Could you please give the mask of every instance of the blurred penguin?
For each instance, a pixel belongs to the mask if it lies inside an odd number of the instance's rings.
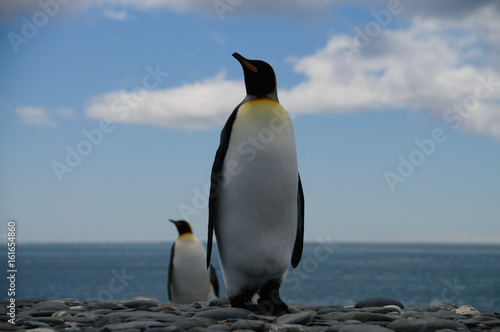
[[[205,263],[206,257],[206,252],[204,247],[200,240],[193,235],[191,227],[189,223],[183,220],[174,221],[170,220],[177,228],[179,235],[172,247],[169,267],[168,282],[168,288],[169,298],[172,303],[181,304],[186,304],[199,301],[210,301],[218,297],[219,290],[217,277],[215,271],[211,265],[208,270]]]

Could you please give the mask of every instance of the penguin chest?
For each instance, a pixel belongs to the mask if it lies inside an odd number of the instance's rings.
[[[209,272],[206,267],[205,263],[206,255],[204,248],[201,242],[192,236],[184,235],[176,240],[175,244],[173,262],[172,280],[170,285],[170,289],[173,303],[190,303],[196,301],[204,301],[207,297],[209,289]]]
[[[294,132],[291,121],[285,109],[278,103],[270,99],[256,99],[241,105],[233,124],[228,149],[225,156],[221,177],[222,181],[217,210],[216,233],[222,261],[238,260],[242,267],[251,265],[254,272],[262,274],[280,273],[288,268],[296,234],[297,224],[297,206],[298,172]]]

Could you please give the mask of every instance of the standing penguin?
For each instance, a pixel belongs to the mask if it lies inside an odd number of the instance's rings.
[[[277,314],[289,312],[288,306],[280,299],[279,290],[290,264],[295,268],[301,259],[304,229],[304,199],[298,168],[294,131],[289,115],[278,102],[276,76],[271,66],[265,62],[257,60],[249,60],[237,53],[232,53],[243,68],[247,95],[231,114],[221,132],[220,145],[216,153],[211,175],[207,253],[207,268],[210,264],[213,230],[216,235],[221,267],[229,299],[233,307],[247,307],[255,294],[259,293],[258,307],[261,312]]]
[[[181,220],[177,221],[169,220],[176,225],[179,235],[172,246],[169,268],[168,281],[168,290],[169,298],[172,303],[183,304],[199,301],[204,301],[211,300],[218,297],[218,281],[214,269],[210,265],[210,271],[206,270],[205,263],[206,253],[203,244],[193,235],[191,227],[188,222]]]

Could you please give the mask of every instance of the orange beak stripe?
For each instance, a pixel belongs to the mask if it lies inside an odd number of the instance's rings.
[[[258,73],[258,69],[254,66],[248,62],[244,60],[241,60],[242,63],[250,70],[255,73]]]

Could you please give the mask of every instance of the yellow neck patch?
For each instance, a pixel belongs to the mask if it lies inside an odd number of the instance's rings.
[[[177,240],[182,241],[191,241],[195,239],[194,235],[191,233],[185,233],[181,235],[177,238]]]
[[[273,123],[280,122],[280,123],[284,121],[288,123],[291,122],[287,112],[279,103],[272,99],[267,97],[265,98],[260,98],[249,101],[239,107],[236,121],[240,120],[247,121],[251,121],[263,127],[272,125]]]

